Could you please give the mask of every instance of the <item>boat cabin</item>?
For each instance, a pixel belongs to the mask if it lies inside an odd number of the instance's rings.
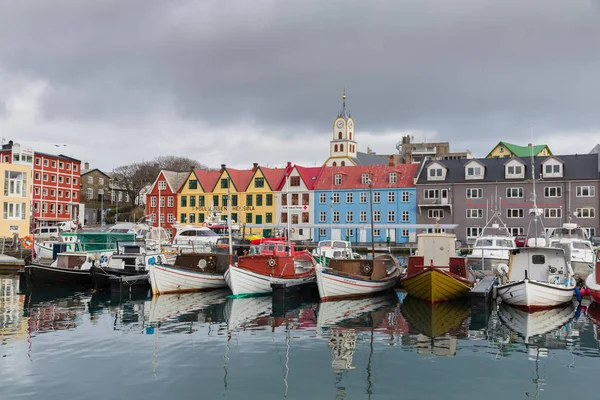
[[[407,274],[412,275],[426,268],[439,268],[464,278],[467,278],[466,258],[456,256],[456,235],[448,233],[424,233],[417,236],[418,243],[417,248],[417,254],[408,257],[408,269]]]
[[[550,233],[549,237],[551,241],[556,240],[565,239],[588,240],[587,234],[585,230],[576,224],[572,223],[564,223],[561,228],[556,228]]]
[[[258,246],[256,253],[264,255],[273,255],[284,256],[289,255],[291,250],[291,254],[295,254],[295,248],[293,243],[290,243],[291,249],[288,247],[288,243],[280,241],[265,241]]]
[[[52,265],[59,268],[80,270],[86,262],[88,257],[84,254],[70,253],[61,253],[57,255],[56,262]]]
[[[319,242],[313,254],[316,256],[323,256],[332,259],[357,258],[359,257],[354,257],[351,246],[351,243],[347,241],[337,240],[325,240]]]
[[[509,281],[520,281],[527,278],[527,279],[558,284],[562,283],[572,275],[572,271],[568,261],[570,259],[564,248],[546,247],[535,248],[526,247],[511,251],[511,256],[507,273]]]
[[[514,238],[502,237],[481,237],[476,240],[474,245],[474,249],[477,248],[495,248],[512,249],[516,247],[515,243]]]
[[[398,260],[391,255],[385,254],[377,256],[373,259],[331,259],[327,266],[328,270],[341,275],[346,275],[352,277],[357,277],[364,280],[382,280],[392,275],[397,271],[400,271],[400,266]]]

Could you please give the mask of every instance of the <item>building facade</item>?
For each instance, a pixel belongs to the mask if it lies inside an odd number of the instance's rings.
[[[424,160],[437,160],[460,159],[469,159],[473,158],[469,150],[458,152],[451,152],[449,142],[430,142],[412,143],[410,134],[402,137],[401,142],[397,143],[396,147],[399,152],[401,162],[406,163],[419,163]]]
[[[403,165],[335,167],[324,167],[316,182],[314,192],[315,202],[314,211],[316,228],[314,234],[314,240],[340,239],[363,243],[374,241],[381,243],[389,242],[395,244],[415,241],[416,208],[414,178],[418,164],[405,164]],[[374,225],[374,231],[370,227],[372,218]],[[369,190],[369,182],[372,182],[372,190]],[[371,201],[373,212],[371,217]]]
[[[100,224],[106,221],[106,215],[103,217],[110,205],[110,177],[105,173],[97,169],[89,169],[89,165],[85,162],[86,169],[82,170],[80,178],[81,182],[80,188],[81,198],[80,202],[85,205],[84,218],[85,225],[92,224]]]
[[[179,205],[179,209],[178,223],[200,226],[208,219],[212,212],[216,212],[220,213],[226,218],[227,212],[222,213],[220,208],[211,210],[212,198],[212,191],[221,173],[218,171],[195,170],[190,172],[185,182],[181,187],[177,196],[177,202]],[[236,220],[232,213],[232,220]]]
[[[314,192],[314,186],[319,175],[324,167],[304,167],[296,165],[290,170],[287,180],[283,182],[277,195],[277,210],[275,215],[278,215],[280,221],[287,223],[289,213],[290,224],[299,225],[291,229],[290,236],[291,240],[308,240],[312,241],[314,238],[314,228],[307,226],[315,223],[314,214],[315,201]],[[303,223],[307,225],[306,228],[302,227]]]
[[[566,222],[576,223],[588,231],[589,236],[595,236],[599,225],[599,171],[597,154],[535,157],[532,165],[530,158],[492,158],[465,160],[428,161],[422,164],[417,179],[417,223],[424,224],[438,221],[442,224],[459,224],[456,233],[458,240],[467,245],[471,245],[495,213],[499,212],[503,222],[513,235],[524,234],[534,236],[542,234],[543,230],[559,227]],[[535,176],[535,195],[536,205],[543,213],[536,229],[530,210],[534,204],[534,182],[531,176]]]
[[[173,227],[178,212],[177,195],[182,185],[189,175],[189,172],[177,172],[165,170],[161,170],[146,196],[146,217],[149,219],[152,226],[160,226],[171,231],[173,235],[176,233]]]
[[[2,191],[0,203],[0,209],[2,213],[0,220],[0,237],[11,237],[16,233],[20,238],[28,235],[31,230],[31,215],[32,187],[31,183],[32,169],[31,165],[23,165],[7,163],[0,163],[0,187]]]

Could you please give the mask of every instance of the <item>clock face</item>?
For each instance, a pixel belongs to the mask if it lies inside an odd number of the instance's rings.
[[[353,126],[353,125],[352,121],[350,121],[348,122],[348,126],[351,130]]]
[[[338,128],[342,128],[344,124],[345,123],[341,120],[338,120],[337,125]]]

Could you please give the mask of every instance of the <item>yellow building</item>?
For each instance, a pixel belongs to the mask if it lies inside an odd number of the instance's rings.
[[[267,237],[272,236],[272,229],[244,228],[245,224],[272,224],[282,221],[276,221],[276,193],[281,187],[285,181],[287,168],[268,168],[260,167],[255,163],[252,169],[244,170],[228,168],[223,164],[220,171],[206,171],[198,170],[191,172],[178,194],[178,202],[179,222],[198,226],[209,219],[212,213],[220,213],[221,219],[226,220],[228,209],[228,195],[231,195],[231,217],[233,222],[238,223],[246,235],[257,234]]]
[[[0,202],[0,210],[2,213],[0,216],[0,237],[11,237],[16,233],[20,238],[28,235],[30,231],[31,205],[32,194],[31,190],[32,176],[32,167],[28,165],[20,165],[5,163],[0,163],[0,190],[2,194]]]
[[[208,219],[211,213],[212,197],[212,191],[221,173],[217,171],[193,170],[189,175],[177,194],[178,214],[177,220],[181,223],[199,226]],[[220,212],[222,208],[217,206],[213,211]]]
[[[493,149],[485,158],[525,157],[531,157],[531,151],[529,146],[522,146],[509,143],[505,142],[499,142]],[[533,146],[533,156],[551,156],[552,153],[547,145],[543,144]]]

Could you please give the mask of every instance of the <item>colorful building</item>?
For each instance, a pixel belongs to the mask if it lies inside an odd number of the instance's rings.
[[[2,145],[0,152],[0,160],[4,163],[10,163],[16,165],[30,165],[33,169],[33,190],[32,194],[34,205],[33,213],[34,225],[54,225],[60,221],[77,220],[83,224],[83,216],[80,212],[80,161],[65,155],[54,155],[33,151],[9,140],[8,144]]]
[[[315,229],[314,240],[339,239],[362,243],[371,242],[373,233],[375,242],[403,243],[415,240],[416,204],[414,178],[419,167],[416,163],[401,165],[334,167],[324,167],[314,186],[315,205],[314,210],[316,223],[319,227]],[[374,232],[371,231],[371,214],[369,196],[369,184],[372,180],[372,197]]]
[[[509,143],[505,142],[499,142],[493,149],[486,157],[487,158],[525,157],[530,157],[532,150],[530,146],[522,146]],[[533,145],[533,156],[551,156],[552,152],[546,144]]]
[[[314,205],[315,201],[314,192],[314,187],[317,179],[323,167],[304,167],[296,165],[291,170],[288,177],[288,182],[284,181],[277,195],[277,213],[279,220],[284,226],[287,222],[288,216],[288,211],[290,216],[290,224],[295,225],[291,230],[290,237],[293,240],[313,240],[314,229],[312,225],[315,223],[314,214]]]
[[[0,220],[0,237],[11,237],[16,233],[20,238],[28,235],[31,230],[31,202],[32,198],[31,183],[32,169],[31,165],[24,165],[5,163],[0,163],[0,190],[2,190],[2,195],[0,198],[0,209],[2,213]]]
[[[160,226],[168,230],[171,229],[173,234],[177,233],[173,229],[173,225],[176,221],[177,211],[178,213],[177,195],[183,183],[188,178],[189,172],[178,172],[165,170],[161,170],[151,188],[146,195],[146,215],[149,219],[152,226]]]
[[[212,191],[221,174],[220,171],[195,170],[191,171],[184,183],[179,189],[177,202],[179,205],[179,216],[178,221],[183,224],[188,224],[196,226],[202,225],[208,218],[212,212],[221,213],[225,220],[228,211],[222,212],[222,207],[213,207],[211,211],[211,205],[213,204]],[[232,220],[236,220],[232,214]]]

